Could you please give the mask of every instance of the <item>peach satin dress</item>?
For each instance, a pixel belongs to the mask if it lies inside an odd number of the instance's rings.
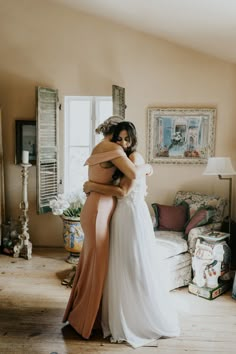
[[[109,250],[109,225],[112,214],[116,205],[116,199],[110,196],[106,196],[95,192],[91,192],[86,201],[81,214],[81,225],[85,234],[84,242],[72,289],[65,313],[63,318],[63,322],[69,321],[70,325],[83,337],[89,339],[96,320],[101,302],[105,279],[107,274]],[[112,184],[112,176],[117,168],[114,165],[109,168],[103,168],[100,164],[122,156],[126,156],[124,152],[119,150],[93,154],[86,160],[85,164],[89,165],[89,180],[99,183],[108,184]]]

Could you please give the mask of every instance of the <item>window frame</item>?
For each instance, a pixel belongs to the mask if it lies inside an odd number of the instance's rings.
[[[36,176],[37,184],[36,188],[37,210],[39,214],[45,213],[51,211],[49,204],[51,199],[56,197],[65,190],[65,172],[66,168],[65,164],[65,142],[58,130],[62,128],[62,124],[59,128],[59,111],[61,108],[61,104],[59,104],[59,93],[58,89],[37,86],[36,89],[36,141],[37,145],[36,154]],[[125,88],[116,85],[112,85],[112,105],[113,115],[117,115],[122,116],[125,120],[125,110],[127,107],[125,103]],[[46,133],[50,133],[52,135],[48,139],[52,145],[45,146],[44,141],[41,137],[42,132],[45,132],[45,125],[48,124],[49,131],[53,125],[54,130]],[[43,187],[44,191],[44,201],[41,202],[42,193],[41,184],[41,177],[45,178]],[[98,141],[95,135],[92,135],[91,149]],[[91,127],[93,131],[98,124],[93,118]],[[95,97],[103,99],[111,96],[84,96],[87,97]],[[45,102],[40,98],[47,93],[48,95]],[[59,136],[64,143],[62,148],[60,149]],[[51,180],[47,180],[47,174],[51,174]],[[61,171],[60,166],[61,161],[64,167]],[[63,120],[63,129],[65,129],[65,120]],[[94,110],[93,115],[91,115],[96,117],[96,110]],[[40,125],[44,121],[44,127]],[[49,187],[53,185],[53,190]],[[52,100],[52,95],[55,98]],[[61,173],[63,177],[60,177]]]
[[[111,96],[64,96],[64,108],[65,106],[64,113],[65,111],[64,118],[64,193],[68,195],[70,190],[69,185],[69,173],[70,169],[69,154],[69,150],[73,145],[69,145],[70,124],[67,120],[69,117],[70,111],[69,113],[70,106],[71,101],[90,101],[90,110],[91,112],[89,126],[89,143],[88,148],[90,153],[95,145],[100,141],[99,136],[95,133],[95,129],[100,123],[99,118],[99,111],[98,113],[99,106],[99,102],[106,101],[113,101]],[[87,145],[76,145],[76,147],[87,147]]]

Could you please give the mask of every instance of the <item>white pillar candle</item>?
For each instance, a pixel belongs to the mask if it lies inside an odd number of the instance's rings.
[[[25,164],[29,164],[29,151],[22,151],[22,163]]]

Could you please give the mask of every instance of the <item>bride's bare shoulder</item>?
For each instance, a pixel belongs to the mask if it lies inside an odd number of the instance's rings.
[[[117,144],[113,142],[107,141],[101,141],[101,142],[97,144],[94,148],[92,152],[93,154],[117,150],[123,151],[122,147]]]

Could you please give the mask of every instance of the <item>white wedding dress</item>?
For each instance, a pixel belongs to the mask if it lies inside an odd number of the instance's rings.
[[[146,190],[146,183],[145,179],[139,179],[134,182],[134,187],[128,196],[118,200],[116,208],[111,221],[110,244],[110,249],[108,273],[104,290],[102,312],[102,325],[104,337],[111,335],[111,341],[117,342],[121,342],[125,341],[135,348],[146,345],[150,345],[158,339],[163,336],[167,337],[178,336],[180,332],[178,319],[167,288],[167,283],[163,276],[156,250],[157,245],[155,239],[151,217],[145,200]]]

